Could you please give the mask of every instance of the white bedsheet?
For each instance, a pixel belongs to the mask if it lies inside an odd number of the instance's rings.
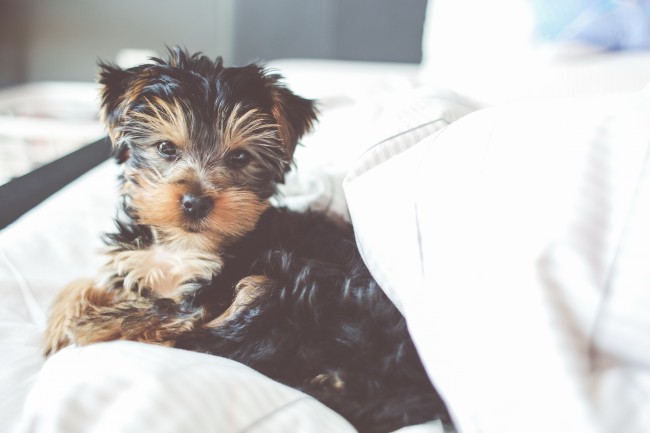
[[[391,152],[392,142],[385,142],[384,155],[360,161],[365,170],[351,172],[344,187],[361,249],[370,268],[407,317],[411,332],[432,379],[448,404],[458,428],[464,433],[577,432],[641,433],[650,431],[650,208],[650,93],[549,100],[483,110],[469,115],[404,151]]]
[[[307,432],[355,432],[354,428],[341,417],[308,396],[271,380],[237,362],[213,356],[157,346],[128,342],[116,342],[94,345],[83,348],[68,348],[47,362],[25,406],[24,431],[37,432],[85,433],[90,432],[104,433],[252,432],[296,431]]]
[[[56,291],[72,279],[85,275],[91,275],[102,263],[97,251],[101,246],[99,236],[101,232],[112,227],[111,217],[114,213],[114,203],[117,169],[112,162],[103,165],[85,175],[69,187],[54,195],[40,206],[9,227],[0,232],[0,286],[2,293],[0,304],[0,423],[6,431],[10,431],[21,412],[24,399],[43,362],[41,344],[47,309]]]
[[[297,150],[298,168],[288,179],[281,202],[300,210],[310,206],[346,216],[348,211],[340,182],[351,168],[346,189],[361,248],[381,285],[407,316],[410,327],[434,382],[448,401],[461,432],[554,431],[632,433],[650,431],[650,378],[647,367],[647,284],[646,250],[648,201],[634,201],[631,197],[647,197],[644,146],[649,142],[647,94],[556,100],[495,108],[458,119],[476,107],[452,93],[413,87],[415,68],[397,69],[364,81],[367,69],[356,75],[359,86],[345,80],[346,95],[336,85],[318,86],[326,73],[303,79],[304,90],[312,82],[310,97],[323,97],[323,117],[316,132]],[[51,360],[41,377],[40,340],[46,309],[56,290],[74,278],[91,275],[101,263],[99,233],[111,228],[117,167],[111,161],[90,172],[0,234],[0,426],[10,432],[21,417],[25,396],[38,378],[21,425],[67,433],[65,417],[88,414],[76,424],[102,431],[137,415],[126,410],[124,418],[105,417],[107,389],[116,403],[132,389],[143,412],[164,415],[184,406],[160,409],[182,395],[160,402],[154,378],[167,362],[182,369],[192,355],[208,370],[221,368],[223,361],[179,351],[122,343],[68,350]],[[276,391],[309,407],[304,412],[308,418],[323,416],[344,432],[347,425],[320,405],[309,403],[280,386]],[[213,382],[195,380],[197,394],[221,402]],[[279,64],[289,77],[299,81],[309,62]],[[288,411],[283,422],[297,423],[302,411]],[[230,411],[213,411],[218,424]],[[607,273],[609,262],[620,264],[620,271]],[[150,371],[139,359],[155,358]],[[70,400],[61,399],[53,390],[65,390]],[[134,387],[114,387],[115,383],[132,383]],[[139,383],[129,373],[141,372]],[[147,425],[147,418],[129,428]],[[273,424],[258,424],[273,432]],[[435,432],[437,425],[420,427]]]

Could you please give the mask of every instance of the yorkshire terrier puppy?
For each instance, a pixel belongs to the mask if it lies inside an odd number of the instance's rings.
[[[280,83],[281,78],[259,66],[224,67],[221,61],[173,48],[168,59],[124,70],[107,64],[101,64],[102,112],[117,158],[124,168],[121,178],[121,208],[114,233],[106,235],[107,264],[97,279],[73,282],[59,294],[53,306],[46,337],[46,355],[70,344],[80,345],[122,339],[172,346],[230,358],[245,364],[278,381],[311,395],[348,419],[360,432],[386,432],[438,418],[450,425],[448,412],[429,380],[408,333],[405,320],[371,276],[360,257],[351,228],[316,212],[298,213],[271,206],[269,201],[291,166],[293,153],[300,137],[310,130],[317,117],[313,102],[295,95]]]

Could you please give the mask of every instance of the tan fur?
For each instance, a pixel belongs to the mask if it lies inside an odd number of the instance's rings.
[[[258,197],[252,192],[243,190],[229,189],[221,193],[216,200],[215,209],[208,217],[209,225],[216,232],[220,233],[224,236],[233,237],[240,237],[249,232],[255,227],[262,213],[270,207],[269,201],[260,201]]]
[[[96,308],[89,310],[74,323],[75,344],[84,345],[98,342],[118,340],[127,340],[169,346],[173,346],[177,337],[182,334],[193,330],[203,321],[204,311],[200,309],[195,310],[189,315],[180,316],[176,314],[161,315],[156,306],[156,298],[140,296],[132,296],[131,299],[127,299],[109,306]]]
[[[220,117],[220,128],[222,145],[229,149],[236,149],[245,146],[253,141],[258,145],[263,145],[268,142],[269,143],[276,139],[276,132],[270,127],[274,126],[268,117],[264,115],[257,109],[253,109],[243,112],[240,105],[237,105],[225,120]]]
[[[260,275],[254,275],[245,278],[239,281],[235,289],[236,294],[235,298],[229,308],[216,318],[204,325],[205,328],[215,328],[220,326],[257,297],[263,289],[265,285],[269,283],[268,278]]]
[[[72,331],[74,321],[88,310],[96,306],[101,306],[110,305],[114,300],[113,294],[103,290],[96,289],[94,285],[94,281],[90,279],[81,279],[71,283],[61,290],[55,299],[51,309],[48,325],[45,334],[45,354],[48,355],[74,342],[74,337]]]
[[[310,131],[312,128],[315,117],[305,118],[304,131],[296,131],[290,122],[288,122],[290,109],[287,105],[285,99],[278,88],[274,88],[272,91],[272,95],[274,102],[272,109],[272,115],[277,120],[280,139],[284,143],[287,155],[292,156],[295,150],[295,146],[302,133]]]
[[[116,111],[120,112],[124,114],[128,106],[132,104],[142,93],[142,91],[148,80],[147,80],[146,75],[137,80],[134,81],[125,92]],[[110,122],[108,122],[108,114],[105,106],[102,106],[100,112],[100,119],[102,123],[109,126],[109,137],[116,147],[121,144],[122,132],[119,128],[110,127]],[[102,93],[105,94],[108,89],[103,89]]]
[[[136,290],[140,291],[144,288],[148,288],[161,297],[178,298],[184,291],[194,289],[194,285],[185,282],[193,280],[209,280],[212,276],[220,271],[222,264],[221,260],[217,255],[189,249],[177,248],[167,245],[159,245],[146,249],[115,252],[110,255],[111,260],[107,268],[107,274],[113,276],[116,272],[123,280],[123,287],[128,291]]]
[[[180,150],[186,149],[189,145],[192,134],[192,126],[195,121],[191,118],[192,114],[189,110],[184,110],[179,102],[175,101],[171,104],[156,98],[146,101],[153,114],[147,114],[136,112],[131,112],[127,115],[136,122],[130,125],[132,135],[146,137],[146,140],[154,143],[162,141],[169,141],[176,145]]]
[[[138,216],[141,223],[147,225],[158,227],[174,226],[178,227],[182,224],[183,218],[182,210],[180,204],[182,197],[186,192],[186,187],[179,184],[171,184],[164,182],[158,182],[150,181],[148,178],[142,177],[138,180],[141,186],[131,194],[133,206],[138,210]]]
[[[338,391],[343,391],[345,387],[345,384],[338,373],[333,373],[331,374],[319,374],[309,381],[310,384],[319,386],[325,388]]]
[[[138,305],[140,308],[147,301],[143,298],[135,299],[134,293],[126,297],[133,299],[118,301],[106,306],[91,306],[87,308],[72,321],[70,327],[73,338],[72,343],[81,346],[97,342],[101,342],[112,341],[122,339],[123,324],[124,316],[119,316],[123,309],[119,306],[130,305]],[[102,318],[102,311],[104,314],[103,319],[98,320],[97,318]]]
[[[153,227],[165,242],[184,244],[185,248],[203,251],[220,251],[224,244],[249,232],[254,228],[260,216],[271,204],[266,200],[261,200],[253,192],[231,188],[223,190],[206,190],[204,194],[210,196],[214,202],[214,206],[210,214],[204,219],[191,227],[193,232],[188,232],[179,203],[188,189],[184,184],[172,183],[158,183],[140,178],[141,188],[131,194],[132,202],[137,211],[140,222]]]
[[[85,279],[76,281],[65,287],[59,294],[54,303],[46,332],[44,354],[48,356],[70,344],[83,345],[99,342],[118,340],[123,339],[172,346],[177,336],[196,328],[204,319],[204,310],[198,309],[189,314],[180,315],[175,312],[167,315],[161,314],[156,303],[159,298],[126,291],[110,291],[96,288],[92,280]],[[177,306],[170,301],[172,308]]]

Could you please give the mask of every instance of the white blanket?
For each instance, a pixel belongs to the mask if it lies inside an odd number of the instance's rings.
[[[25,431],[74,433],[97,432],[113,433],[148,432],[164,433],[197,432],[268,432],[279,431],[330,432],[355,432],[353,428],[342,418],[310,397],[275,382],[236,362],[217,357],[168,348],[129,342],[115,342],[95,345],[80,349],[68,349],[58,354],[45,364],[40,379],[32,391],[25,407]]]
[[[310,205],[336,213],[348,213],[339,180],[349,171],[345,189],[362,254],[379,282],[403,312],[431,377],[449,405],[460,432],[650,432],[650,379],[648,259],[650,204],[647,149],[650,138],[650,101],[647,93],[540,101],[488,109],[462,117],[476,107],[450,93],[411,89],[399,81],[396,94],[372,91],[356,100],[327,99],[320,129],[297,151],[298,169],[290,178],[281,201],[299,209]],[[0,233],[0,282],[3,292],[0,308],[0,423],[8,431],[21,419],[21,431],[40,432],[111,431],[165,431],[163,420],[185,433],[219,427],[219,431],[348,431],[350,425],[318,403],[230,361],[176,350],[129,343],[114,343],[67,350],[49,360],[40,374],[39,342],[47,307],[55,291],[74,278],[92,275],[101,264],[99,234],[112,226],[116,166],[106,162]],[[21,416],[24,398],[34,383],[25,411]],[[419,428],[435,431],[440,426],[428,425]]]
[[[405,151],[390,140],[383,144],[383,152],[367,156],[346,179],[345,189],[357,237],[366,261],[381,284],[406,315],[412,335],[433,381],[447,402],[459,430],[464,433],[553,432],[650,432],[650,125],[650,93],[530,102],[480,111],[457,121],[439,134],[420,141]]]

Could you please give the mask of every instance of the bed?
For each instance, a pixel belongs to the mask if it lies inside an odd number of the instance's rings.
[[[351,220],[365,261],[390,298],[404,314],[431,379],[447,403],[459,432],[646,432],[650,430],[650,210],[650,56],[644,51],[575,52],[562,47],[525,45],[535,18],[521,1],[438,0],[428,6],[421,66],[296,59],[272,62],[297,93],[320,100],[321,122],[296,153],[297,167],[288,178],[278,202],[296,209],[316,208]],[[57,290],[74,278],[92,275],[101,262],[99,233],[111,229],[118,167],[109,161],[90,171],[0,232],[0,425],[8,432],[277,432],[353,432],[346,421],[311,398],[276,383],[237,363],[211,356],[128,342],[116,342],[63,350],[45,362],[39,352],[47,307]],[[498,33],[488,31],[504,10],[521,12],[518,22],[503,22]],[[436,422],[404,429],[410,432],[442,432]]]

